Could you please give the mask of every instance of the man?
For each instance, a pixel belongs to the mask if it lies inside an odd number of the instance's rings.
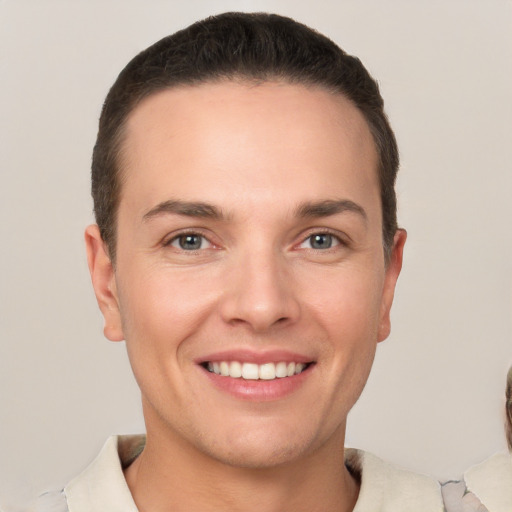
[[[66,487],[59,505],[73,512],[101,511],[357,511],[443,511],[438,483],[395,468],[366,453],[344,449],[347,414],[362,392],[378,345],[390,332],[390,310],[407,234],[397,227],[394,185],[399,155],[378,88],[359,60],[344,53],[327,38],[289,19],[271,15],[230,13],[207,19],[158,42],[134,58],[121,73],[109,93],[102,112],[92,168],[92,189],[97,224],[86,229],[88,261],[95,293],[105,320],[104,334],[112,341],[125,340],[131,364],[141,390],[147,436],[113,437],[93,464]]]

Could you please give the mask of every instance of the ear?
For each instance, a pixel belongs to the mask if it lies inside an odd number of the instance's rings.
[[[97,225],[91,225],[86,228],[85,233],[85,237],[88,265],[94,290],[98,304],[104,318],[104,336],[111,341],[122,341],[124,337],[122,330],[121,318],[116,286],[114,269],[107,250],[106,245],[101,236]]]
[[[402,267],[404,245],[405,245],[407,234],[404,229],[398,229],[395,233],[392,250],[389,261],[386,268],[381,304],[380,319],[378,334],[378,342],[385,340],[389,336],[391,329],[390,316],[390,312],[393,301],[396,283]]]

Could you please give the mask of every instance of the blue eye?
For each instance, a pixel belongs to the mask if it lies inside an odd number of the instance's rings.
[[[338,238],[328,233],[317,233],[308,237],[300,246],[304,248],[309,248],[317,250],[323,250],[328,249],[341,244]]]
[[[201,235],[194,233],[186,233],[178,236],[171,240],[170,245],[179,249],[187,251],[194,251],[204,249],[205,245],[209,247],[211,244]]]

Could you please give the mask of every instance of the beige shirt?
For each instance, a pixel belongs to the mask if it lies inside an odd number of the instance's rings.
[[[485,506],[489,512],[512,512],[512,455],[508,453],[498,453],[481,463],[474,466],[465,472],[464,477],[468,491],[472,492]]]
[[[50,508],[38,508],[43,512],[138,512],[124,477],[122,468],[129,465],[144,447],[145,436],[114,436],[109,438],[98,456],[85,471],[71,481],[60,495],[60,502],[53,497],[54,501]],[[354,474],[359,475],[361,486],[358,500],[353,512],[443,512],[440,484],[430,478],[397,468],[368,453],[358,450],[346,449],[346,464]]]

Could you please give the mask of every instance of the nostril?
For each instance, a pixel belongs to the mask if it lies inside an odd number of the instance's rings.
[[[220,304],[220,312],[224,321],[232,326],[246,326],[257,332],[262,332],[272,328],[289,326],[300,317],[299,303],[291,292],[288,286],[281,286],[276,278],[268,277],[262,280],[248,278],[234,283],[232,288],[228,287]]]

